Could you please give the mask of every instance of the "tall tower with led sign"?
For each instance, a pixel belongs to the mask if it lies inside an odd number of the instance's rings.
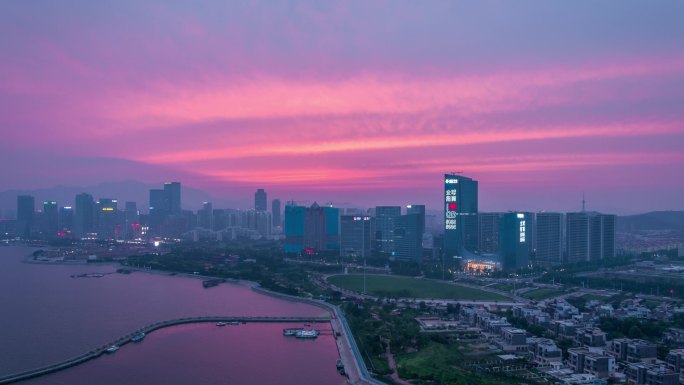
[[[444,175],[444,229],[444,256],[447,267],[456,267],[462,257],[470,253],[474,253],[477,247],[478,233],[477,219],[478,207],[478,181],[454,173]]]

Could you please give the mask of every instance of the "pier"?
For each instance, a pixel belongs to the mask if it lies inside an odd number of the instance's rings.
[[[262,322],[275,323],[327,323],[331,322],[331,318],[327,317],[270,317],[248,316],[206,316],[202,317],[192,317],[176,319],[154,323],[134,331],[122,337],[92,350],[79,356],[68,359],[58,363],[31,370],[13,374],[0,378],[0,385],[8,384],[55,372],[75,366],[100,356],[105,353],[106,349],[112,345],[122,346],[130,342],[131,338],[138,333],[143,333],[148,334],[158,329],[177,325],[195,323],[235,322],[244,323]]]

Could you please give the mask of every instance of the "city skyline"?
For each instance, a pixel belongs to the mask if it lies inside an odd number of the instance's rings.
[[[481,181],[482,210],[576,210],[583,191],[594,210],[627,214],[655,210],[682,209],[684,120],[680,103],[684,96],[683,5],[678,1],[579,3],[432,2],[428,4],[322,3],[312,6],[297,2],[240,3],[206,2],[204,7],[165,3],[119,2],[108,8],[68,1],[56,4],[4,3],[0,6],[0,52],[7,53],[0,67],[0,124],[3,128],[2,189],[35,189],[59,185],[88,185],[131,178],[149,184],[172,179],[219,196],[248,202],[253,189],[264,188],[281,199],[322,199],[368,205],[438,201],[441,174],[458,170]]]

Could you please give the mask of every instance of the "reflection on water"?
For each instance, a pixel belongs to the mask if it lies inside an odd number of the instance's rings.
[[[136,329],[155,322],[182,317],[210,315],[275,316],[321,316],[327,314],[323,309],[302,303],[292,302],[259,294],[244,286],[224,284],[208,289],[202,288],[201,281],[193,278],[141,273],[137,272],[129,275],[115,274],[116,265],[50,265],[21,263],[24,256],[30,252],[27,248],[1,247],[0,252],[0,357],[0,376],[49,364],[79,355],[97,346],[125,335]],[[151,336],[163,343],[165,334],[195,329],[194,325],[157,331]],[[184,361],[192,358],[179,344],[166,359]],[[264,352],[270,350],[272,344],[265,340],[257,340],[258,344],[251,347]],[[93,370],[101,364],[99,359],[74,370]],[[94,277],[74,278],[70,277],[89,273],[111,273],[98,278]],[[338,355],[333,343],[329,350],[331,355]],[[105,357],[102,362],[116,362],[114,358]],[[146,361],[140,361],[141,368],[149,367]],[[127,346],[120,351],[140,349]],[[248,325],[250,329],[267,325]],[[234,335],[232,330],[222,336]],[[202,357],[192,349],[192,355]],[[177,343],[182,340],[170,338]],[[251,368],[246,362],[244,368]],[[238,366],[233,370],[240,371]]]

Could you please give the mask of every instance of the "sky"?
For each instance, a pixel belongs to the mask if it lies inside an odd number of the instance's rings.
[[[583,192],[589,209],[620,214],[684,208],[684,1],[669,1],[317,1],[72,1],[0,1],[0,190],[45,188],[59,184],[81,186],[102,182],[133,179],[148,183],[172,180],[250,205],[256,188],[266,188],[270,198],[329,201],[343,205],[424,204],[437,209],[441,204],[444,172],[458,171],[479,181],[480,210],[580,210]]]

